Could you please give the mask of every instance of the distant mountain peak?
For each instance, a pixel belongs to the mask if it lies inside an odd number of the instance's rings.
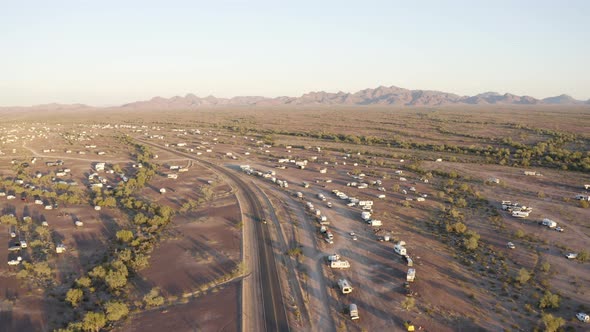
[[[147,101],[141,101],[124,105],[122,107],[135,108],[183,109],[190,109],[205,106],[233,106],[282,105],[384,105],[407,106],[433,106],[466,104],[477,105],[493,104],[520,105],[555,104],[571,105],[582,104],[590,104],[590,100],[586,101],[579,101],[565,94],[540,100],[529,96],[520,96],[507,92],[503,94],[496,92],[490,91],[471,96],[462,96],[452,93],[430,90],[412,90],[398,87],[381,85],[375,88],[368,88],[352,93],[340,91],[334,93],[323,91],[312,91],[305,93],[298,97],[283,96],[274,98],[269,98],[257,96],[238,96],[230,98],[218,98],[211,95],[202,98],[190,93],[181,98],[177,96],[170,98],[155,97]]]

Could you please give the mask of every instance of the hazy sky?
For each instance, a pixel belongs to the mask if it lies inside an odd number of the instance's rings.
[[[30,1],[0,0],[0,105],[26,105],[53,102],[110,105],[150,98],[157,95],[167,97],[189,93],[227,97],[238,95],[297,96],[309,91],[353,92],[364,88],[391,85],[414,89],[430,89],[465,94],[493,91],[544,97],[567,93],[579,99],[590,99],[590,1],[528,1],[520,0],[498,1],[321,1],[172,1],[48,0]]]

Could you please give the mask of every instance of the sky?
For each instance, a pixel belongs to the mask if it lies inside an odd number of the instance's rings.
[[[193,93],[199,96],[233,97],[238,95],[297,96],[310,91],[351,92],[382,85],[416,89],[438,90],[463,95],[472,95],[488,91],[505,92],[542,98],[565,93],[582,100],[590,99],[590,1],[499,0],[495,1],[345,1],[276,1],[121,0],[19,1],[0,0],[0,106],[20,106],[57,102],[106,106],[147,99],[156,96],[168,97]]]

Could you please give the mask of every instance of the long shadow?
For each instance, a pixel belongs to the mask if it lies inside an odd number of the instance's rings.
[[[34,323],[29,315],[24,315],[21,317],[15,317],[13,311],[6,311],[2,310],[0,313],[0,326],[4,332],[8,332],[35,331],[41,331],[42,327],[38,324]]]

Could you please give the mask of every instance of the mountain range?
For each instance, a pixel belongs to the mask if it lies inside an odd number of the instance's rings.
[[[272,98],[257,96],[240,96],[229,98],[218,98],[213,96],[199,97],[193,94],[188,94],[184,97],[176,96],[170,98],[156,97],[149,100],[132,102],[113,108],[132,109],[154,109],[158,110],[173,109],[191,109],[212,106],[272,106],[285,105],[308,106],[337,105],[369,105],[414,106],[474,105],[590,105],[590,99],[586,101],[577,100],[570,96],[563,94],[558,96],[539,99],[528,96],[520,96],[508,93],[502,94],[494,92],[487,92],[472,96],[461,96],[456,94],[438,91],[424,90],[411,90],[392,86],[388,87],[380,86],[373,89],[369,88],[352,93],[339,92],[331,93],[322,91],[305,93],[299,97],[290,97],[284,96]],[[0,109],[11,109],[62,110],[92,108],[82,104],[58,104],[54,103],[27,107],[0,107]]]
[[[322,91],[306,93],[299,97],[282,97],[270,98],[258,96],[241,96],[230,98],[217,98],[213,96],[199,97],[193,94],[188,94],[184,97],[178,96],[170,98],[155,97],[149,100],[130,103],[121,106],[125,108],[185,109],[207,106],[254,106],[277,105],[381,105],[406,106],[436,106],[460,104],[473,105],[505,104],[520,105],[540,105],[544,104],[555,105],[590,105],[590,99],[586,101],[577,100],[567,95],[563,95],[542,99],[538,99],[528,96],[519,96],[508,93],[502,94],[494,92],[488,92],[472,96],[462,96],[445,92],[425,90],[411,90],[393,86],[387,87],[381,86],[373,89],[366,89],[353,93],[338,92],[332,93]]]

